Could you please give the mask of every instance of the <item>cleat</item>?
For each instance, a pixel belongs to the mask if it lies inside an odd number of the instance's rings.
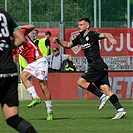
[[[31,108],[37,105],[38,103],[39,105],[42,101],[42,99],[38,98],[34,98],[36,99],[33,99],[31,103],[26,106],[29,108]]]
[[[126,111],[122,108],[118,110],[117,111],[117,112],[115,116],[116,117],[111,118],[114,119],[119,119],[123,118],[126,114]]]
[[[52,111],[49,113],[48,112],[47,120],[53,120],[54,119],[54,115]]]
[[[109,96],[105,94],[103,94],[100,98],[100,103],[99,110],[101,110],[105,105],[109,98]]]

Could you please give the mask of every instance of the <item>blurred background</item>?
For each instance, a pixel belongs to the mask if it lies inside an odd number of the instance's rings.
[[[5,9],[7,11],[12,15],[14,20],[19,24],[26,23],[34,23],[36,27],[49,27],[47,28],[59,27],[59,22],[63,22],[65,27],[77,27],[77,22],[79,18],[84,17],[88,17],[92,21],[92,25],[91,26],[95,28],[121,28],[125,27],[126,28],[130,28],[132,27],[133,15],[133,0],[118,0],[120,1],[112,0],[111,1],[105,0],[1,0],[0,5],[0,7]]]
[[[117,38],[121,44],[123,44],[124,49],[130,45],[131,45],[128,52],[131,53],[133,48],[132,44],[133,40],[132,38],[133,34],[132,35],[133,21],[133,0],[110,0],[112,1],[106,0],[1,0],[0,4],[0,8],[3,8],[11,14],[13,18],[17,23],[19,25],[32,23],[34,24],[36,28],[59,28],[59,35],[60,39],[66,39],[65,27],[66,28],[77,28],[77,23],[80,18],[86,17],[90,18],[91,22],[91,27],[96,29],[103,28],[113,28],[108,31],[111,32],[116,32],[113,30],[117,28],[121,30],[120,35],[116,35]],[[120,51],[122,55],[118,55],[112,54],[107,56],[107,54],[102,55],[104,60],[108,64],[110,72],[111,71],[118,70],[124,70],[122,71],[129,70],[133,70],[133,54],[126,54],[122,51]],[[87,66],[88,65],[84,56],[82,55],[77,55],[79,56],[73,54],[73,61],[75,62],[77,71],[82,71],[86,70]],[[62,47],[61,49],[61,53],[68,53]],[[130,36],[128,39],[128,34],[124,34],[123,31],[130,34]],[[125,38],[128,40],[126,42],[126,40],[122,42],[121,39]],[[43,32],[42,35],[43,37]],[[119,38],[122,37],[124,38]]]

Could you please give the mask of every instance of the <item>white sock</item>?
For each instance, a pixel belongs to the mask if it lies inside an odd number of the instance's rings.
[[[48,113],[52,111],[52,103],[50,99],[49,101],[45,101],[46,106],[47,110],[47,114]]]
[[[34,87],[34,86],[31,87],[27,88],[28,93],[29,92],[33,99],[38,98],[40,97],[38,96]]]
[[[116,111],[120,112],[118,111],[123,111],[125,109],[121,108]]]

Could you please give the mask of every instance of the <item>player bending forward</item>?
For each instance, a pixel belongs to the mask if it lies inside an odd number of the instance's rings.
[[[30,108],[33,107],[38,104],[42,101],[38,96],[33,85],[32,84],[29,79],[33,77],[32,76],[36,77],[38,80],[41,88],[44,95],[46,105],[48,116],[47,115],[47,120],[53,120],[53,114],[52,107],[51,96],[50,92],[48,88],[48,63],[46,59],[43,56],[38,48],[30,38],[28,35],[34,28],[34,25],[30,24],[29,25],[19,26],[19,27],[24,35],[25,35],[26,43],[20,47],[16,48],[15,51],[19,54],[23,56],[27,61],[28,62],[28,66],[24,69],[21,75],[21,77],[22,81],[28,92],[29,92],[33,99],[31,103],[27,106]]]

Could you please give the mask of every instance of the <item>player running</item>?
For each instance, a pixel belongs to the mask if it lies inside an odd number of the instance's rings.
[[[114,105],[113,106],[116,108],[117,112],[114,118],[111,119],[119,119],[126,115],[126,112],[121,105],[116,95],[111,90],[108,77],[108,68],[104,61],[103,60],[100,55],[99,44],[98,40],[106,38],[110,43],[112,45],[116,44],[118,42],[107,33],[98,33],[95,31],[91,31],[90,28],[90,20],[87,18],[83,18],[79,20],[78,24],[79,32],[80,32],[78,36],[73,40],[70,42],[59,40],[57,37],[53,38],[53,42],[59,44],[65,48],[67,48],[69,49],[79,44],[80,44],[85,56],[87,59],[89,66],[87,71],[81,75],[81,76],[78,80],[78,85],[82,88],[87,90],[91,92],[100,98],[101,103],[99,109],[102,109],[109,97],[110,102]],[[99,87],[102,91],[102,92],[98,89]],[[107,95],[107,96],[105,95],[106,93]]]

